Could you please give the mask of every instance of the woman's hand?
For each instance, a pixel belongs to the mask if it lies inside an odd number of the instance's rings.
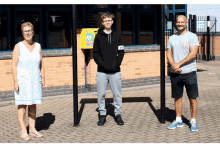
[[[46,87],[45,86],[45,77],[42,77],[42,88]]]
[[[19,90],[18,87],[19,89],[18,82],[15,82],[14,84],[14,88],[17,93],[19,93]]]

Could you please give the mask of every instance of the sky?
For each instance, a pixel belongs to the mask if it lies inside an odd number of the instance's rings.
[[[200,16],[216,16],[217,22],[217,28],[216,26],[217,32],[220,32],[220,4],[188,4],[187,7],[187,16],[189,16],[189,14]]]

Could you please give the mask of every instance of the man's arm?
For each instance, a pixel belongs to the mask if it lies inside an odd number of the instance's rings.
[[[167,48],[167,58],[169,63],[175,72],[180,72],[183,70],[181,68],[177,68],[175,69],[173,65],[175,65],[173,58],[172,50],[169,48]]]
[[[103,66],[104,61],[103,60],[100,54],[100,49],[98,37],[96,36],[94,41],[93,48],[93,55],[94,61],[95,61],[97,65],[102,66]]]
[[[172,68],[176,69],[179,68],[184,65],[188,63],[194,59],[194,57],[195,59],[198,51],[198,46],[190,46],[189,49],[190,49],[190,53],[182,60],[179,62],[175,64],[174,64]]]
[[[171,66],[171,67],[175,64],[173,58],[172,50],[169,48],[167,48],[167,57],[168,61]]]
[[[118,66],[120,66],[122,62],[124,55],[124,48],[121,35],[119,35],[119,40],[118,44],[119,46],[117,59],[116,63],[117,61]]]

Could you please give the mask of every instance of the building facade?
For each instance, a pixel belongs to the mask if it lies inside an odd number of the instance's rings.
[[[77,19],[77,40],[78,86],[79,94],[88,91],[96,91],[96,76],[97,66],[93,60],[92,49],[80,49],[80,36],[82,28],[98,28],[102,27],[101,22],[101,13],[107,11],[111,12],[115,15],[113,29],[121,33],[125,49],[125,55],[121,67],[123,87],[131,87],[148,85],[160,83],[160,51],[161,13],[161,9],[160,5],[76,5]],[[41,45],[43,53],[43,59],[45,63],[46,75],[45,81],[46,86],[43,90],[43,96],[48,96],[68,94],[73,93],[72,88],[73,83],[72,72],[72,18],[72,5],[0,5],[0,81],[0,101],[14,100],[13,88],[12,63],[12,51],[16,43],[23,40],[20,27],[23,22],[29,21],[34,24],[35,30],[34,41],[39,42]],[[187,13],[187,5],[175,5],[165,5],[166,20],[171,20],[181,14],[186,15]],[[165,81],[169,82],[169,77],[167,76]]]

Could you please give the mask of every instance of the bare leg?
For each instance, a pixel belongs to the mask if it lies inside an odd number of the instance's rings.
[[[26,126],[26,107],[28,106],[24,105],[18,105],[17,116],[18,114],[18,120],[21,127],[21,139],[26,140],[26,141],[29,140],[29,137],[27,133]]]
[[[18,120],[21,127],[21,132],[23,133],[27,132],[26,127],[26,105],[18,105],[17,116],[18,114]]]
[[[183,104],[182,101],[182,97],[180,98],[175,98],[174,103],[175,108],[176,112],[176,117],[181,117],[182,112],[182,108]]]
[[[32,105],[29,105],[28,108],[29,124],[29,130],[35,130],[35,126],[36,116],[36,104]]]
[[[44,134],[40,134],[40,133],[36,131],[35,127],[36,117],[36,104],[32,105],[31,104],[28,108],[29,123],[29,135],[31,135],[37,137],[42,137],[43,135]]]
[[[198,108],[198,104],[196,99],[190,99],[189,97],[190,105],[191,117],[194,118],[196,118]]]

